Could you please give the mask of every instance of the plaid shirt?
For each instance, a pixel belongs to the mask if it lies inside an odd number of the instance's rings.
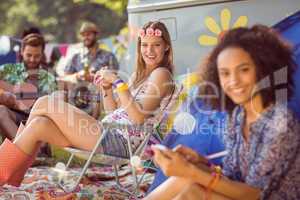
[[[118,62],[116,58],[112,53],[102,49],[98,48],[95,57],[90,54],[84,55],[81,53],[76,53],[72,58],[66,65],[64,71],[68,73],[73,73],[81,71],[84,67],[84,61],[82,60],[87,59],[89,62],[89,67],[95,71],[97,71],[102,67],[107,66],[111,69],[118,70],[119,66]]]
[[[10,64],[5,64],[0,66],[0,79],[5,81],[11,84],[20,84],[26,82],[27,79],[29,75],[24,65],[24,63],[8,63]],[[58,88],[57,87],[54,75],[50,73],[43,69],[39,69],[38,72],[38,83],[37,87],[40,94],[47,94],[52,92],[56,90]]]

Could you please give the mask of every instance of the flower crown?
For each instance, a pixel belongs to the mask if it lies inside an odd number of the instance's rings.
[[[138,37],[139,36],[141,38],[145,37],[146,36],[154,36],[161,37],[162,35],[162,31],[159,29],[158,28],[154,29],[150,27],[146,29],[147,30],[141,29],[139,31]]]

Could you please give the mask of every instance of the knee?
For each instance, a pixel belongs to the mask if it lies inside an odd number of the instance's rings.
[[[23,138],[24,137],[31,141],[35,142],[40,141],[45,137],[44,134],[47,134],[47,130],[49,129],[49,126],[51,122],[52,121],[48,118],[43,116],[36,116],[32,118],[32,119],[27,125],[26,123],[26,127],[23,131],[19,138]]]
[[[4,105],[0,105],[0,124],[2,121],[3,120],[9,116],[9,110],[8,112],[9,108]]]
[[[52,94],[41,97],[37,99],[35,103],[36,107],[39,107],[47,105],[56,105],[58,102],[63,101],[64,101],[65,94],[64,91],[56,91],[52,93]]]
[[[55,110],[57,106],[57,100],[54,96],[50,95],[45,95],[45,96],[38,98],[35,103],[31,111],[31,114],[36,115],[48,115],[46,114]]]
[[[53,99],[54,99],[58,101],[64,101],[66,94],[66,92],[61,90],[57,90],[59,91],[56,91],[52,93],[50,94],[52,95],[48,95]]]
[[[47,105],[49,100],[49,95],[44,95],[46,96],[43,96],[39,98],[36,100],[32,109],[38,109],[43,107]]]
[[[39,132],[42,130],[47,130],[48,127],[49,129],[49,123],[50,125],[51,121],[49,118],[42,116],[37,116],[35,117],[34,117],[31,121],[29,125],[30,126]]]

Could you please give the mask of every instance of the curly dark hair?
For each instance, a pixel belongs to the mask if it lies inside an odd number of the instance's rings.
[[[235,106],[233,101],[228,96],[224,94],[220,85],[217,66],[217,59],[220,53],[225,49],[231,47],[241,48],[248,53],[253,60],[256,66],[257,83],[267,77],[269,80],[270,85],[268,87],[264,88],[259,91],[262,96],[263,106],[266,107],[272,103],[279,102],[274,92],[279,89],[285,88],[287,92],[287,96],[285,92],[285,101],[291,97],[293,88],[293,83],[292,76],[296,67],[292,52],[291,46],[279,36],[279,34],[273,29],[263,25],[254,25],[253,27],[247,28],[239,28],[233,29],[224,34],[223,38],[219,42],[208,57],[204,66],[200,69],[202,73],[204,81],[199,90],[199,96],[206,95],[217,95],[217,98],[203,98],[203,101],[213,109],[228,111],[230,114]],[[281,77],[283,73],[287,78],[283,83],[277,84],[278,76],[279,72]]]

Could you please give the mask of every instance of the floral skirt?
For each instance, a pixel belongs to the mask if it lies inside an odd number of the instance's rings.
[[[127,139],[129,135],[130,145],[131,143],[132,152],[136,152],[135,151],[143,141],[148,133],[145,131],[140,130],[130,129],[126,131],[115,128],[111,128],[106,136],[103,139],[97,151],[97,152],[101,152],[108,155],[125,158],[129,158],[129,151]],[[133,125],[124,109],[121,108],[116,110],[112,113],[108,115],[103,118],[102,122]],[[151,149],[146,147],[145,153],[144,157],[148,158],[152,156]],[[153,136],[151,136],[148,145],[159,143],[157,139]]]

